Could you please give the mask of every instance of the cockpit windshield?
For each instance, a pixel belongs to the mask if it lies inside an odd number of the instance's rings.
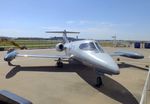
[[[96,46],[100,52],[104,53],[104,51],[99,45],[96,41],[95,44]]]
[[[96,50],[96,48],[93,42],[89,42],[91,43],[82,43],[79,47],[80,49],[85,50]]]
[[[80,44],[79,48],[83,50],[86,50],[99,52],[104,53],[104,50],[99,46],[97,42],[90,42],[88,43],[84,43]]]

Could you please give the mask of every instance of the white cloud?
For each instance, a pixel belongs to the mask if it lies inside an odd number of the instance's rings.
[[[4,29],[0,29],[0,36],[4,36],[13,37],[18,37],[21,33],[21,31],[16,29],[11,29],[8,28]]]
[[[65,22],[68,24],[63,27],[64,26],[47,26],[43,27],[43,29],[48,30],[63,30],[65,29],[69,31],[79,31],[80,33],[79,37],[85,38],[102,39],[107,39],[112,37],[112,35],[116,34],[117,31],[115,27],[118,25],[116,24],[115,24],[107,22],[89,21],[91,20],[82,20],[78,21],[72,20],[73,21],[69,21]],[[69,24],[71,25],[68,25]]]
[[[44,26],[40,28],[43,29],[47,31],[50,30],[64,30],[64,28],[59,26]]]
[[[66,24],[77,25],[82,25],[93,24],[97,23],[95,21],[83,20],[75,21],[77,20],[68,20],[70,21],[66,21]]]
[[[94,24],[96,24],[96,21],[83,20],[79,20],[81,21],[77,22],[81,25]]]
[[[80,32],[79,38],[80,37],[84,38],[101,39],[111,39],[111,36],[117,33],[118,33],[118,31],[116,27],[120,25],[119,24],[115,24],[107,22],[100,22],[96,21],[84,20],[77,21],[71,20],[73,21],[69,21],[65,22],[70,24],[71,25],[65,24],[62,25],[64,26],[42,26],[37,29],[38,28],[31,28],[15,29],[0,29],[0,35],[6,36],[21,37],[45,37],[56,36],[60,36],[60,34],[46,34],[45,31],[62,31],[66,29],[66,30],[71,31],[75,31]],[[71,36],[75,36],[77,35],[73,35]]]
[[[75,21],[71,20],[67,21],[66,20],[66,24],[72,24],[77,23]]]
[[[136,38],[135,36],[131,37],[131,34],[134,34],[136,31],[132,29],[134,26],[134,24],[125,23],[127,24],[104,22],[95,21],[91,21],[85,20],[77,21],[71,20],[73,21],[68,21],[63,24],[60,25],[62,26],[45,26],[41,27],[38,31],[36,30],[34,30],[34,35],[35,33],[40,34],[39,37],[41,36],[42,37],[59,36],[62,36],[59,34],[46,34],[43,32],[47,31],[51,31],[55,30],[62,31],[66,29],[66,30],[71,31],[75,31],[80,32],[79,38],[82,37],[80,38],[95,39],[112,39],[113,34],[114,35],[117,35],[117,39],[126,39],[131,38],[135,39],[135,41],[137,37],[138,38],[138,34]],[[75,35],[71,35],[72,37],[77,36]],[[33,32],[29,32],[32,34]],[[65,23],[70,23],[68,24]],[[69,34],[68,35],[69,37]]]
[[[130,24],[120,24],[108,22],[101,21],[103,22],[98,21],[86,20],[78,20],[80,21],[72,20],[68,20],[70,21],[66,21],[66,25],[67,24],[78,26],[91,26],[89,25],[96,26],[103,26],[112,27],[117,26],[120,25],[118,26],[123,25],[132,25]]]

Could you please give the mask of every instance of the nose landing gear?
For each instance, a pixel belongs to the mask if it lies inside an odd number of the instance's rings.
[[[97,77],[96,82],[96,87],[101,87],[103,84],[102,79],[99,75],[99,77]]]
[[[102,86],[103,84],[102,80],[102,76],[103,76],[105,75],[97,70],[95,70],[96,72],[97,77],[96,80],[96,87],[98,87],[98,88]]]

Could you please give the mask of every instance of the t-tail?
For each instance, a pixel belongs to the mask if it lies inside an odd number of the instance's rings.
[[[67,33],[72,34],[79,34],[81,32],[74,32],[63,30],[65,31],[46,31],[46,33],[62,33],[63,35],[63,39],[65,43],[69,43],[69,41],[67,37]]]

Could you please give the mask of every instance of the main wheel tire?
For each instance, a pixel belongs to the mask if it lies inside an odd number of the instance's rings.
[[[62,68],[63,67],[63,63],[61,62],[57,62],[57,66],[58,68]]]

